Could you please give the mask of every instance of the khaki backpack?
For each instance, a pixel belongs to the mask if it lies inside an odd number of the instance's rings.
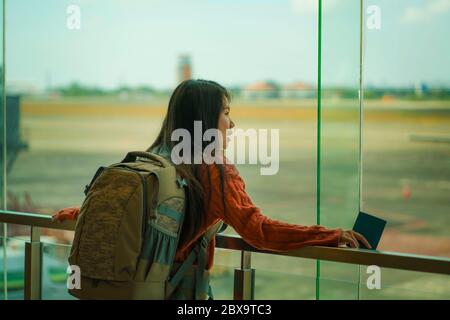
[[[222,226],[222,222],[217,223],[206,231],[184,262],[175,264],[174,259],[176,253],[184,218],[186,181],[180,178],[171,162],[159,155],[147,152],[134,151],[127,154],[121,162],[105,167],[100,167],[85,190],[85,198],[77,220],[74,239],[69,258],[70,265],[78,266],[81,274],[80,288],[69,289],[70,294],[81,299],[201,299],[213,298],[206,268],[206,249],[209,242]]]

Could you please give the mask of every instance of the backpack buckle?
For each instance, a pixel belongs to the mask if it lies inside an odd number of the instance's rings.
[[[177,179],[177,183],[180,189],[181,188],[182,188],[186,186],[186,187],[188,186],[187,182],[184,178],[182,179],[178,177]]]
[[[205,248],[205,250],[208,246],[209,242],[206,238],[207,237],[203,237],[200,243],[201,247]]]
[[[90,188],[90,185],[86,185],[84,191],[84,193],[86,196]]]

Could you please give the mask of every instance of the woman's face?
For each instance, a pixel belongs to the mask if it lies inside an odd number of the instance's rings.
[[[228,142],[230,138],[227,136],[227,129],[228,129],[232,129],[235,125],[233,121],[231,119],[229,114],[230,112],[230,104],[227,98],[224,98],[224,102],[221,113],[220,114],[218,124],[218,128],[220,131],[222,135],[222,141],[223,149],[225,150],[227,146]],[[232,132],[229,130],[228,133]]]

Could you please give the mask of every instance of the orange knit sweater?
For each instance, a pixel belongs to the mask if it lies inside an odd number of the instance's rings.
[[[327,229],[321,226],[312,226],[308,227],[286,223],[271,219],[261,214],[260,209],[255,206],[245,190],[245,184],[234,165],[230,164],[224,164],[224,195],[226,211],[223,207],[219,170],[213,165],[207,165],[200,173],[200,180],[206,191],[204,204],[207,214],[205,226],[199,230],[192,241],[178,249],[175,259],[178,263],[185,259],[198,238],[210,227],[221,219],[227,224],[235,229],[238,234],[247,242],[254,247],[261,250],[282,251],[299,248],[308,245],[338,246],[339,240],[342,233],[342,229]],[[207,269],[210,269],[213,265],[215,246],[214,237],[208,248]],[[208,177],[206,170],[210,173],[211,184],[209,184]],[[208,202],[209,196],[211,200]]]

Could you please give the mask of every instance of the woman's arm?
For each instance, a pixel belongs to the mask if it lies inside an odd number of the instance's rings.
[[[207,205],[207,210],[223,220],[226,223],[232,226],[243,239],[256,248],[263,250],[284,251],[298,248],[309,245],[337,246],[340,244],[350,243],[352,247],[353,240],[349,240],[349,236],[348,232],[341,229],[328,229],[322,226],[304,226],[287,223],[271,219],[261,214],[260,209],[254,205],[245,190],[245,184],[235,168],[230,165],[224,165],[224,196],[225,198],[226,210],[224,210],[222,205],[219,172],[214,166],[209,166],[211,181],[211,188],[208,189],[211,194],[211,200]]]

